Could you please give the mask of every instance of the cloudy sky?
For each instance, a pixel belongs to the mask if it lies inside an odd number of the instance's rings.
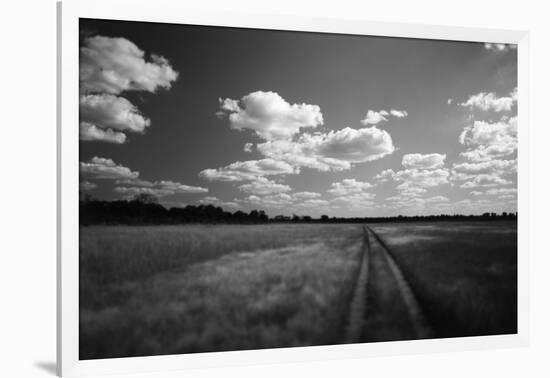
[[[341,216],[370,216],[517,211],[517,53],[515,46],[507,45],[209,27],[97,20],[80,20],[80,191],[107,200],[131,198],[140,193],[154,194],[166,207],[210,203],[232,210],[264,209],[270,214],[301,214]]]

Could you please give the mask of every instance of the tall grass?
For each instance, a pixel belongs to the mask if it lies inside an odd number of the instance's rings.
[[[331,225],[270,225],[266,226],[186,226],[154,227],[93,227],[81,229],[80,264],[80,357],[84,359],[274,347],[327,344],[339,341],[359,255],[361,236],[361,226]]]
[[[276,225],[219,225],[82,227],[80,235],[80,359],[87,359],[330,344],[341,343],[360,255],[362,236],[362,225],[304,224]],[[461,222],[377,224],[371,226],[384,240],[405,274],[438,337],[482,335],[513,333],[517,330],[517,236],[516,222],[497,221],[493,222]]]
[[[419,301],[439,337],[470,336],[517,333],[517,229],[515,221],[496,221],[494,222],[445,222],[425,224],[373,225],[372,227],[385,241],[397,260],[418,296]]]

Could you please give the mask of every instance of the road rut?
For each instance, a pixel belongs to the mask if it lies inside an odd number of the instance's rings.
[[[364,226],[362,259],[349,311],[348,321],[345,338],[347,343],[420,339],[434,337],[433,330],[427,321],[412,289],[387,245],[370,227]]]

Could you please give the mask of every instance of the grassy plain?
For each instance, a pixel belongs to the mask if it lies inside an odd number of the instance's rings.
[[[505,334],[517,333],[517,222],[500,220],[487,222],[447,222],[384,224],[369,225],[386,243],[415,291],[427,317],[439,337],[448,337]]]
[[[87,359],[331,344],[342,343],[352,294],[358,271],[363,239],[362,224],[270,224],[266,225],[105,226],[81,227],[80,235],[80,359]],[[444,337],[515,333],[517,326],[517,223],[510,221],[370,224],[371,228],[379,234],[402,269],[437,336]]]
[[[362,231],[360,225],[289,225],[203,226],[118,227],[85,227],[81,229],[80,260],[80,355],[82,359],[277,347],[339,343],[358,265]]]

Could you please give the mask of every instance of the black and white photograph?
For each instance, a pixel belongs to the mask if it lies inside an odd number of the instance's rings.
[[[78,356],[83,360],[334,345],[518,334],[518,146],[518,50],[516,44],[461,41],[81,18],[79,22],[79,93],[74,94],[79,113],[79,201],[78,292]]]

